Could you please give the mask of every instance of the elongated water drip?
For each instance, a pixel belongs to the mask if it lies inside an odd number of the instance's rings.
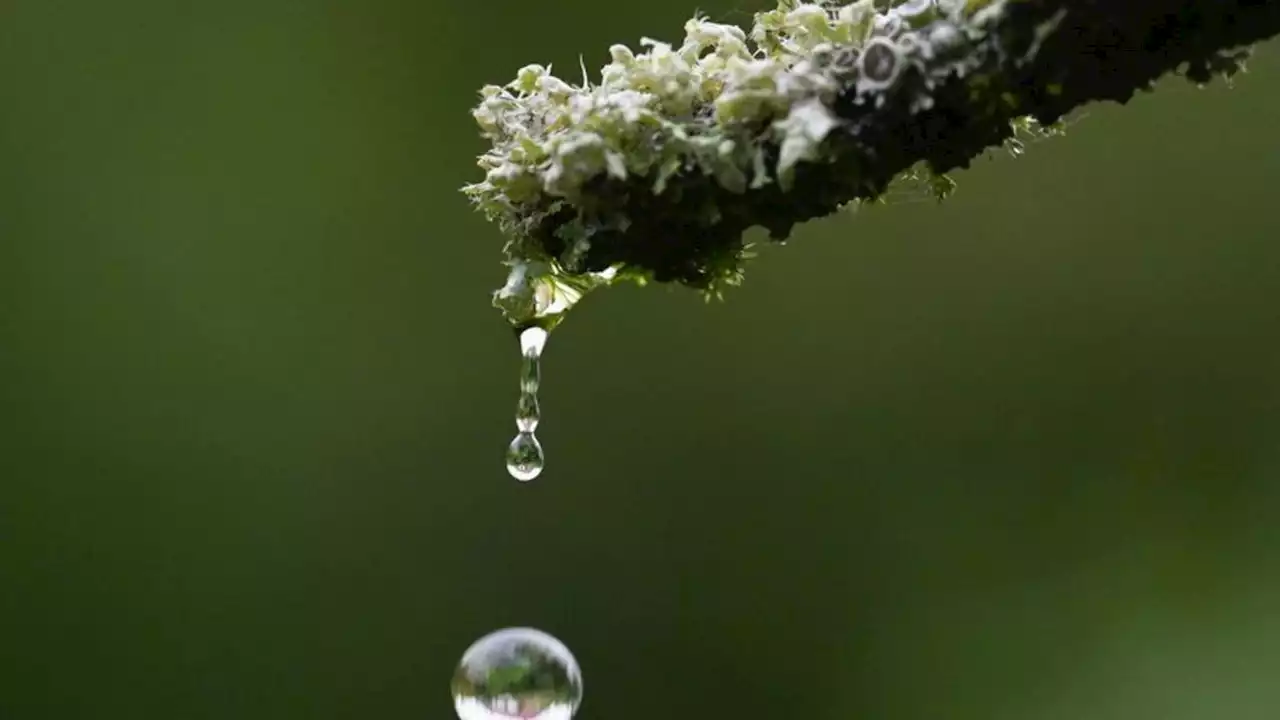
[[[507,470],[512,477],[522,482],[533,480],[540,474],[545,464],[544,452],[534,433],[540,421],[540,409],[537,395],[541,378],[541,357],[549,332],[537,326],[524,329],[519,336],[521,351],[520,394],[515,417],[518,433],[509,446],[506,455]]]
[[[515,261],[511,265],[506,284],[494,293],[493,300],[513,326],[519,329],[521,352],[520,393],[516,413],[517,436],[511,442],[506,453],[507,468],[512,477],[524,483],[535,478],[542,472],[545,462],[543,450],[534,433],[541,421],[538,394],[541,377],[540,359],[550,331],[562,321],[566,314],[589,290],[612,283],[619,272],[615,266],[602,271],[575,275],[566,273],[555,262]]]

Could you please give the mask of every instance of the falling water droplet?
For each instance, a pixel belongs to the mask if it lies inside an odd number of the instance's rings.
[[[540,421],[540,407],[537,395],[541,379],[541,357],[548,335],[547,329],[534,326],[520,332],[521,359],[520,394],[516,412],[516,423],[519,433],[509,445],[506,455],[507,470],[512,477],[522,482],[533,480],[540,474],[545,464],[544,452],[534,433]]]
[[[576,659],[564,644],[549,634],[530,628],[509,628],[486,635],[465,651],[452,678],[451,689],[459,720],[496,720],[508,718],[527,720],[569,720],[577,711],[583,695],[581,672]]]

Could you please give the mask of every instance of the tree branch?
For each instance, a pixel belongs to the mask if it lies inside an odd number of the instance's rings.
[[[897,0],[883,12],[870,0],[840,6],[784,1],[776,11],[757,14],[751,32],[694,18],[685,25],[686,41],[680,48],[646,40],[649,51],[640,55],[616,45],[598,84],[569,85],[539,66],[529,66],[507,87],[486,86],[474,115],[493,148],[479,159],[487,178],[463,189],[509,237],[506,252],[513,272],[494,300],[516,327],[555,324],[587,289],[619,279],[678,283],[714,294],[741,281],[745,229],[763,225],[772,240],[784,240],[796,224],[833,213],[846,204],[877,199],[897,177],[922,179],[943,198],[953,185],[944,173],[964,167],[989,148],[1017,142],[1016,131],[1049,132],[1066,113],[1092,101],[1124,102],[1173,71],[1199,84],[1240,70],[1249,45],[1280,33],[1280,1],[1254,0]]]

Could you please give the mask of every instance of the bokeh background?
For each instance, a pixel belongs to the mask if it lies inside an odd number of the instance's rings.
[[[1266,45],[1233,90],[1172,82],[1124,107],[1092,106],[1065,137],[976,163],[947,204],[902,200],[803,227],[786,248],[767,247],[723,305],[679,289],[623,287],[591,295],[553,335],[545,355],[542,437],[549,467],[533,484],[514,483],[502,467],[517,394],[518,346],[487,295],[502,283],[501,238],[458,194],[484,147],[468,114],[479,87],[540,61],[576,78],[579,52],[598,69],[611,43],[680,38],[689,2],[116,2],[9,1],[0,6],[0,710],[2,720],[450,719],[449,674],[468,643],[503,625],[535,625],[574,649],[586,674],[582,718],[1018,719],[1275,718],[1280,711],[1280,511],[1280,46]],[[756,6],[714,2],[699,8],[718,20],[747,23]]]

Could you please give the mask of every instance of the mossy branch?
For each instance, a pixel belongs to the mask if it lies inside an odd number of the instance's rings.
[[[751,31],[694,18],[685,24],[686,42],[678,47],[646,39],[647,53],[615,45],[599,81],[570,85],[539,65],[526,66],[508,86],[486,86],[474,115],[493,147],[479,159],[487,178],[463,189],[507,235],[508,284],[495,294],[495,303],[515,326],[554,325],[585,291],[618,279],[678,283],[713,294],[741,281],[746,229],[762,225],[773,240],[785,239],[797,223],[833,213],[847,204],[877,199],[898,177],[920,178],[943,198],[953,185],[946,173],[964,167],[989,148],[1015,143],[1018,131],[1051,132],[1067,112],[1093,101],[1125,102],[1166,74],[1179,72],[1197,84],[1240,71],[1249,45],[1280,33],[1280,1],[1262,0],[903,0],[842,4],[783,1],[776,11],[757,14]]]

